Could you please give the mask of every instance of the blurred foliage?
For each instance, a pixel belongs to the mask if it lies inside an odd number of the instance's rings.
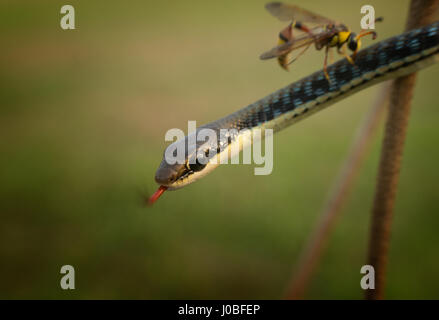
[[[165,147],[164,134],[170,128],[186,129],[188,119],[203,124],[232,112],[322,67],[324,53],[311,50],[285,73],[273,62],[259,62],[258,55],[275,44],[277,33],[285,25],[271,17],[263,8],[265,1],[75,1],[77,30],[64,31],[59,26],[61,1],[4,1],[0,3],[1,68],[0,169],[0,298],[135,298],[148,299],[193,298],[281,298],[296,262],[360,120],[370,106],[377,88],[367,89],[276,135],[274,143],[274,172],[268,176],[254,176],[251,165],[224,166],[206,178],[182,190],[166,193],[152,210],[142,206],[141,193],[154,191],[156,187],[153,178]],[[439,67],[434,66],[420,73],[409,129],[395,214],[388,279],[387,298],[439,298],[439,240],[437,147],[439,133],[436,85]],[[309,298],[362,298],[360,287],[360,269],[365,261],[370,213],[380,147],[380,131],[328,247],[309,292]],[[403,31],[408,1],[368,1],[385,20],[377,26],[378,41]],[[307,1],[306,8],[341,21],[359,31],[361,1]],[[60,267],[67,263],[76,268],[76,291],[60,290]]]

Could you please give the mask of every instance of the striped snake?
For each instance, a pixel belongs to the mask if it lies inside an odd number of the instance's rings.
[[[219,134],[220,129],[237,129],[238,134],[231,134],[225,139],[211,145],[201,142],[196,142],[196,148],[185,152],[185,163],[168,164],[164,157],[156,173],[155,180],[161,186],[150,199],[150,203],[154,203],[165,190],[173,190],[186,186],[214,170],[219,165],[209,160],[206,164],[200,165],[196,163],[191,165],[190,159],[197,156],[197,152],[202,152],[211,157],[215,154],[219,156],[228,155],[233,156],[241,151],[243,143],[238,141],[249,138],[240,136],[242,132],[251,132],[255,129],[271,129],[275,132],[305,118],[314,113],[334,103],[370,86],[386,80],[406,75],[431,65],[439,60],[439,20],[427,26],[406,32],[394,37],[381,41],[362,50],[357,54],[354,67],[345,58],[328,67],[328,72],[331,82],[327,81],[322,69],[281,89],[250,105],[227,116],[198,128],[194,134],[205,128],[212,129]],[[189,135],[182,139],[177,141],[169,146],[175,148],[176,144],[188,144]],[[233,145],[239,143],[239,148]]]

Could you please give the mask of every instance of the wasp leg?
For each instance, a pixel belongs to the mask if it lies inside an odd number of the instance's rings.
[[[293,27],[308,34],[313,38],[316,40],[316,38],[315,34],[312,33],[311,29],[307,27],[307,26],[302,23],[298,21],[295,21],[293,25]]]
[[[295,29],[308,33],[312,35],[311,30],[300,22],[294,20],[285,28],[279,33],[278,46],[294,40],[294,36],[293,31]],[[300,56],[304,54],[309,47],[308,45],[293,59],[289,62],[289,54],[282,55],[278,57],[278,63],[284,70],[288,71],[288,66],[297,60]]]
[[[333,50],[329,50],[328,54],[329,64],[332,64],[334,59]]]
[[[309,28],[299,21],[294,21],[292,25],[295,28],[299,30],[307,33],[311,33]]]
[[[345,46],[341,46],[343,47],[338,47],[337,50],[338,54],[342,55],[347,59],[350,64],[355,65],[355,63],[351,56],[350,56],[346,53]],[[355,51],[353,56],[355,57]]]
[[[311,43],[307,45],[296,57],[289,62],[288,63],[287,65],[289,65],[296,61],[299,57],[303,55],[311,45],[313,43]]]
[[[296,29],[309,34],[309,35],[313,36],[312,32],[311,32],[310,28],[309,28],[299,21],[293,20],[287,27],[280,31],[279,36],[280,41],[286,42],[294,40],[293,29]]]
[[[329,75],[327,71],[327,63],[329,48],[329,46],[326,46],[325,53],[324,64],[323,71],[324,69],[324,74],[329,83],[330,85],[331,83],[331,81]]]

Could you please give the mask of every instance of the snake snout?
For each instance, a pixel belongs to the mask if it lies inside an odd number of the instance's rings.
[[[177,172],[172,169],[173,168],[160,167],[157,171],[155,175],[155,180],[158,184],[163,185],[168,185],[175,181],[176,180],[178,175]]]

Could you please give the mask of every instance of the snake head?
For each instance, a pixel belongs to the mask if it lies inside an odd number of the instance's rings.
[[[195,140],[196,132],[187,136],[183,139],[178,140],[171,144],[165,149],[162,160],[155,174],[155,180],[160,186],[158,190],[150,197],[149,203],[152,204],[162,195],[165,190],[175,190],[186,186],[196,181],[210,172],[219,165],[219,161],[212,161],[216,156],[219,149],[217,141],[199,141]]]
[[[251,131],[247,130],[227,129],[222,129],[215,125],[209,124],[213,127],[200,127],[194,132],[185,137],[174,142],[165,149],[161,163],[155,174],[155,180],[160,186],[158,190],[151,196],[149,203],[152,204],[162,195],[165,190],[174,190],[182,188],[194,182],[208,174],[221,164],[228,163],[229,159],[237,155],[246,146],[250,145],[251,137]]]

